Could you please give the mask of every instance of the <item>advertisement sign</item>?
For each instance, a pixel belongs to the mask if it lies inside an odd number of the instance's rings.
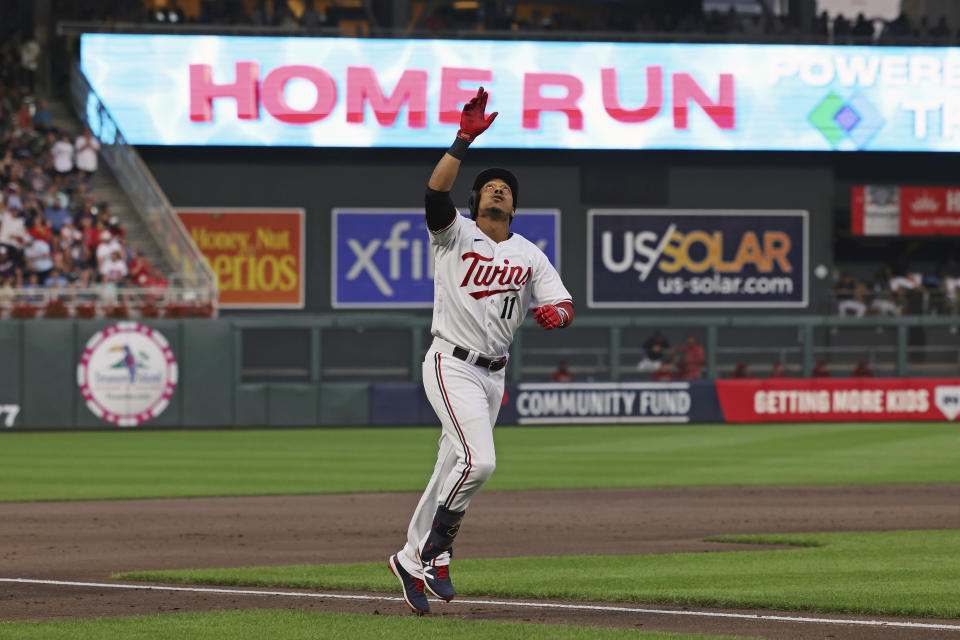
[[[595,308],[701,308],[753,307],[800,308],[808,304],[808,212],[780,210],[650,210],[593,209],[588,211],[588,306]]]
[[[960,142],[960,49],[945,47],[896,47],[498,41],[471,40],[468,46],[455,40],[93,34],[81,38],[81,69],[132,145],[253,145],[339,147],[447,147],[457,131],[460,110],[482,84],[492,94],[487,109],[500,113],[497,122],[476,144],[487,147],[554,149],[658,149],[959,151]]]
[[[122,427],[136,426],[161,414],[169,404],[178,380],[178,365],[168,342],[160,332],[136,322],[120,322],[96,333],[87,341],[77,368],[77,383],[88,408],[98,417]]]
[[[178,208],[177,214],[217,277],[219,288],[219,307],[224,308],[276,308],[299,309],[305,306],[304,283],[304,209]]]
[[[715,381],[717,394],[726,422],[882,421],[954,421],[960,414],[960,379],[892,379],[877,378],[839,379],[808,379],[722,380]]]
[[[960,235],[960,187],[918,187],[878,185],[853,186],[851,197],[851,232],[856,235]]]
[[[711,382],[688,382],[550,383],[520,383],[509,394],[507,404],[501,411],[501,421],[519,424],[581,424],[678,423],[715,421],[720,416],[715,391]]]
[[[433,303],[434,256],[425,224],[423,209],[334,209],[332,217],[332,306],[336,308],[406,308],[431,307]],[[559,209],[519,209],[510,229],[537,245],[559,271],[560,246]]]

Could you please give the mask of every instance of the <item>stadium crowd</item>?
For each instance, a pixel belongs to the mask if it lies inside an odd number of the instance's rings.
[[[857,317],[874,316],[927,315],[956,315],[960,310],[960,266],[951,261],[935,275],[904,269],[898,272],[887,266],[873,279],[855,278],[851,273],[842,273],[834,288],[836,310],[839,315]]]
[[[35,305],[49,297],[70,301],[92,303],[99,299],[118,299],[118,290],[129,287],[167,287],[165,276],[127,242],[125,230],[117,217],[111,214],[109,204],[97,198],[90,188],[91,177],[98,171],[100,142],[87,130],[75,137],[55,127],[47,102],[21,87],[26,79],[17,73],[20,68],[17,51],[8,42],[0,46],[0,213],[0,314],[6,309],[11,315],[30,316],[41,311]],[[29,295],[30,290],[52,289],[55,296]]]
[[[854,16],[819,14],[808,25],[789,15],[755,11],[738,13],[736,9],[704,11],[702,0],[647,0],[643,2],[599,2],[579,4],[541,2],[531,3],[514,0],[479,0],[475,2],[427,2],[426,14],[413,15],[414,24],[420,32],[485,31],[554,32],[575,34],[575,32],[666,35],[681,38],[702,35],[741,39],[778,37],[839,44],[955,44],[960,42],[960,29],[951,29],[946,16],[910,16],[904,13],[892,21],[875,21],[862,14]],[[331,0],[99,0],[79,3],[62,0],[56,4],[57,19],[106,22],[153,23],[175,26],[183,24],[228,26],[245,25],[286,29],[320,30],[364,26],[360,34],[377,27],[406,29],[409,24],[394,24],[390,2],[335,2]]]

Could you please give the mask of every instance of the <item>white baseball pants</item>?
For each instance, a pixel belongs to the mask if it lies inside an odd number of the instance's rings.
[[[442,428],[435,468],[410,522],[407,541],[398,558],[403,568],[416,577],[422,578],[422,571],[416,553],[426,543],[438,505],[453,511],[465,511],[471,498],[492,475],[496,464],[493,429],[502,401],[505,377],[505,368],[495,373],[452,356],[453,345],[436,338],[423,361],[423,382],[428,399],[440,419]],[[449,562],[449,554],[442,554],[435,563],[441,566]]]

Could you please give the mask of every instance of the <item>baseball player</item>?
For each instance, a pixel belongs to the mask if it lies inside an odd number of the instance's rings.
[[[509,229],[516,212],[518,181],[514,174],[502,168],[485,169],[474,180],[469,199],[470,218],[460,217],[449,195],[469,144],[491,125],[498,113],[484,116],[488,95],[483,88],[463,107],[457,139],[437,164],[429,180],[425,196],[426,222],[435,252],[434,304],[431,334],[435,337],[423,363],[423,379],[427,397],[443,425],[435,469],[412,517],[403,549],[389,558],[388,566],[401,583],[404,599],[414,612],[421,615],[430,612],[425,590],[448,602],[456,595],[449,574],[453,543],[471,498],[490,477],[495,467],[493,429],[503,396],[509,345],[534,301],[534,317],[545,330],[569,326],[573,318],[573,303],[556,270],[537,246]]]

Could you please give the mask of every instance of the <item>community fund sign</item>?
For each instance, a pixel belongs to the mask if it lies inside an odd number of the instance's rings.
[[[181,208],[176,211],[191,237],[217,276],[219,289],[219,305],[226,308],[304,308],[304,209]]]

